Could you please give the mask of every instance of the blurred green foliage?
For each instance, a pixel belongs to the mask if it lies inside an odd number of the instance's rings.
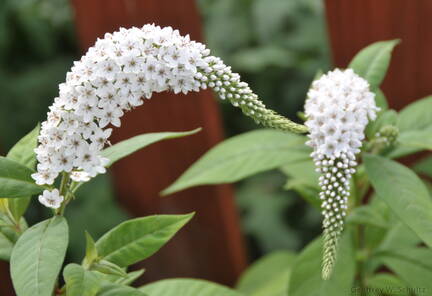
[[[1,91],[0,98],[0,151],[6,151],[23,135],[32,129],[36,122],[43,120],[46,115],[47,108],[58,92],[57,85],[64,80],[66,72],[71,66],[74,59],[78,54],[75,43],[70,9],[66,0],[1,0],[0,5],[0,87]]]
[[[322,0],[198,0],[201,9],[206,42],[213,54],[220,57],[237,72],[241,74],[242,80],[248,82],[265,104],[292,119],[296,118],[296,112],[302,108],[308,87],[318,69],[328,69],[329,62]],[[257,127],[252,121],[247,120],[236,110],[227,104],[223,104],[223,112],[228,135],[233,135]]]

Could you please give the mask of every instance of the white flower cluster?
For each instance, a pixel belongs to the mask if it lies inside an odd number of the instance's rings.
[[[321,175],[319,182],[321,188],[320,197],[322,201],[324,236],[324,249],[323,278],[329,278],[335,259],[338,239],[343,229],[343,220],[346,213],[350,188],[350,178],[355,172],[356,163],[355,156],[360,150],[364,136],[364,130],[369,120],[374,120],[379,109],[375,106],[374,94],[370,92],[368,82],[357,75],[351,69],[343,70],[336,69],[313,82],[312,86],[308,93],[308,98],[305,105],[305,113],[307,117],[306,125],[309,129],[309,140],[307,144],[313,148],[312,156],[318,171]]]
[[[39,139],[39,145],[36,149],[38,164],[36,173],[32,175],[38,185],[52,184],[61,172],[67,172],[73,181],[84,182],[100,173],[104,173],[108,159],[101,157],[101,152],[110,137],[112,130],[109,125],[119,127],[124,112],[143,104],[145,99],[150,99],[153,92],[171,91],[186,94],[190,91],[197,91],[209,87],[214,89],[222,99],[227,98],[234,106],[238,106],[247,115],[267,126],[299,132],[306,132],[306,127],[296,124],[266,108],[246,84],[240,81],[240,76],[234,73],[218,58],[210,56],[210,52],[203,44],[190,40],[189,36],[181,36],[178,31],[168,27],[163,28],[153,25],[146,25],[141,28],[121,29],[113,34],[107,33],[104,38],[97,41],[79,61],[75,62],[64,83],[59,85],[59,96],[55,99],[45,122],[43,122]]]
[[[188,36],[184,37],[170,27],[162,28],[151,25],[147,25],[142,28],[121,29],[113,34],[106,34],[104,39],[99,39],[78,62],[75,62],[64,83],[59,85],[60,93],[50,108],[47,121],[43,122],[39,140],[40,145],[36,150],[38,162],[37,171],[33,176],[38,184],[52,184],[60,172],[69,172],[73,181],[86,181],[100,173],[104,173],[107,160],[100,156],[100,152],[107,142],[112,130],[106,127],[110,124],[118,127],[121,123],[120,119],[125,111],[143,104],[144,98],[150,98],[153,92],[169,90],[186,93],[192,90],[198,91],[202,86],[201,81],[195,78],[199,67],[209,67],[203,58],[210,53],[202,44],[190,41]]]

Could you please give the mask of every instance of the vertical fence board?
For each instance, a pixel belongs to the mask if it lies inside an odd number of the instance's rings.
[[[359,50],[367,45],[376,41],[399,38],[402,42],[396,47],[389,71],[382,87],[389,101],[391,107],[398,110],[413,101],[432,93],[432,87],[430,71],[432,64],[432,32],[430,28],[430,21],[432,17],[432,1],[416,0],[326,0],[326,13],[333,59],[336,67],[346,67],[351,59]]]
[[[120,203],[132,214],[138,216],[159,213],[183,213],[196,211],[196,215],[190,224],[165,247],[157,254],[139,265],[147,269],[144,277],[145,281],[155,280],[165,277],[183,276],[204,278],[226,284],[232,284],[246,265],[245,254],[239,226],[238,216],[234,204],[232,187],[227,185],[219,186],[203,186],[162,198],[158,196],[159,192],[166,187],[203,153],[223,139],[219,110],[216,102],[209,91],[191,93],[186,96],[167,93],[157,94],[143,106],[125,115],[121,128],[115,131],[112,138],[114,143],[141,133],[160,131],[180,131],[203,127],[202,133],[182,139],[177,139],[156,144],[121,161],[113,167],[114,183]],[[182,34],[190,34],[192,39],[201,40],[201,28],[195,1],[125,0],[72,0],[81,47],[85,50],[94,43],[97,37],[102,37],[105,32],[112,32],[120,27],[141,26],[147,23],[155,23],[162,26],[169,25],[179,29]]]

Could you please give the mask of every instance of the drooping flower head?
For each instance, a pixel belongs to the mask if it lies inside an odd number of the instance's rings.
[[[191,91],[196,91],[210,87],[223,99],[227,99],[235,106],[239,107],[244,113],[265,126],[297,132],[306,132],[306,127],[294,123],[266,108],[245,82],[240,82],[240,76],[232,71],[219,58],[212,56],[203,44],[190,40],[189,36],[181,36],[178,31],[168,27],[163,28],[153,25],[146,25],[141,28],[121,29],[113,34],[107,33],[104,38],[97,41],[79,61],[75,62],[71,70],[66,76],[66,82],[59,85],[59,96],[55,99],[45,122],[43,122],[39,139],[39,145],[36,149],[38,163],[36,172],[33,176],[37,184],[52,184],[61,172],[67,172],[71,179],[77,182],[84,182],[104,171],[108,160],[102,157],[100,152],[108,141],[112,130],[109,126],[120,126],[124,112],[143,104],[146,99],[150,99],[154,92],[170,91],[186,94]]]
[[[374,95],[369,89],[368,82],[354,73],[352,69],[342,70],[337,69],[330,72],[313,82],[312,86],[308,93],[308,98],[305,105],[305,112],[307,119],[305,124],[309,129],[309,140],[307,144],[313,148],[312,156],[318,171],[321,175],[319,179],[319,184],[321,188],[320,197],[322,204],[324,239],[323,278],[327,279],[330,275],[335,262],[338,240],[343,228],[344,219],[348,205],[348,199],[350,191],[350,179],[355,170],[356,164],[356,155],[360,150],[364,136],[364,130],[369,120],[374,120],[378,109],[375,104]]]

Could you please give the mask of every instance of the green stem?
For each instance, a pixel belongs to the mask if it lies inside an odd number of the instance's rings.
[[[69,174],[65,172],[63,172],[60,187],[60,195],[63,196],[64,196],[64,200],[59,209],[56,210],[55,214],[58,215],[63,216],[64,214],[65,208],[69,201],[69,195],[70,197],[68,185],[70,178]]]
[[[362,296],[366,287],[364,273],[364,264],[365,260],[364,251],[365,247],[364,236],[364,225],[358,224],[355,230],[356,236],[355,241],[356,251],[357,257],[356,255],[357,270],[356,277],[358,281],[360,290]],[[363,183],[364,177],[361,173],[357,172],[353,177],[355,198],[353,208],[361,206],[364,194],[366,193],[369,187],[369,182]]]

